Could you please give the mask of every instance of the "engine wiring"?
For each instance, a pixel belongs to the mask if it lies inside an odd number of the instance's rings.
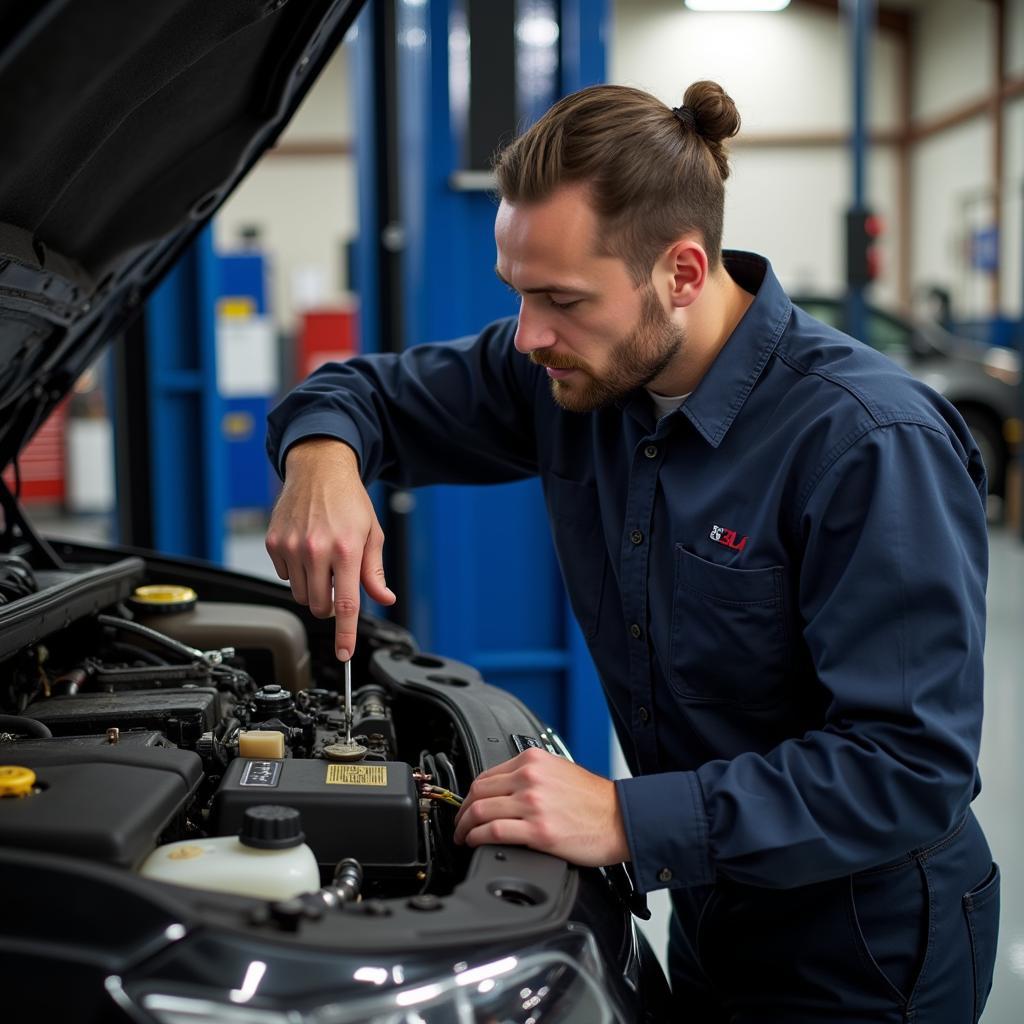
[[[424,788],[424,794],[429,798],[439,800],[457,808],[462,806],[463,802],[462,798],[448,789],[428,784]]]
[[[238,697],[242,697],[256,690],[256,684],[248,673],[229,664],[227,660],[234,656],[234,649],[200,651],[140,623],[108,614],[100,614],[96,618],[99,625],[116,633],[132,634],[177,656],[198,675],[208,677],[218,688],[226,690]],[[135,667],[128,669],[110,668],[93,659],[92,673],[102,670],[108,675],[119,675],[126,683],[132,679],[143,681],[148,677],[170,676],[184,669],[172,665],[164,658],[151,656],[145,659],[152,667]],[[138,649],[138,645],[128,645],[133,653]],[[117,642],[124,647],[124,641]]]

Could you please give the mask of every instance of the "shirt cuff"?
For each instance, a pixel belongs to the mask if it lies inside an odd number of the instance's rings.
[[[682,888],[714,883],[715,874],[710,855],[708,822],[702,794],[696,774],[692,772],[670,772],[617,780],[615,784],[621,814],[631,855],[637,889],[642,893],[664,888]]]
[[[284,481],[286,457],[289,449],[297,443],[315,437],[324,437],[333,438],[347,444],[355,451],[362,474],[363,462],[363,449],[361,436],[355,423],[347,414],[333,410],[329,412],[309,412],[297,417],[289,423],[282,436],[278,452],[276,469],[280,478]]]

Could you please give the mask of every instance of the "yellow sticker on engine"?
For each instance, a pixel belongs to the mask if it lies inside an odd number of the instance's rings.
[[[387,767],[382,765],[354,764],[331,764],[327,766],[326,784],[334,784],[371,786],[387,786]]]

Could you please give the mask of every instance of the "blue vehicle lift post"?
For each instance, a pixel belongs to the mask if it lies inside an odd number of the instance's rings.
[[[536,480],[485,488],[440,487],[421,490],[405,499],[411,504],[408,564],[411,580],[405,595],[407,621],[423,645],[477,666],[488,680],[513,691],[564,734],[576,758],[594,770],[608,772],[609,722],[590,658],[565,600]],[[517,311],[512,297],[493,275],[493,199],[479,172],[464,173],[462,128],[453,112],[451,55],[458,61],[460,33],[471,20],[458,0],[431,0],[426,4],[395,4],[397,107],[398,218],[382,221],[377,188],[387,179],[380,142],[373,146],[367,126],[370,99],[360,98],[359,164],[361,235],[358,245],[363,337],[380,341],[375,312],[394,298],[400,298],[404,346],[473,333],[488,322]],[[518,4],[514,17],[557,18],[561,77],[542,107],[561,94],[603,79],[607,0],[568,0],[559,6],[541,1]],[[388,295],[375,253],[381,242],[401,252],[400,296]],[[368,65],[378,53],[365,12],[358,25],[356,72],[365,87]],[[474,16],[509,16],[480,8]]]
[[[149,486],[151,492],[152,544],[159,551],[206,559],[218,563],[222,561],[228,499],[226,448],[221,433],[222,404],[216,384],[216,302],[219,292],[218,269],[212,241],[212,229],[207,227],[195,240],[148,302],[145,315],[147,404],[149,409],[149,480],[119,481],[119,488]]]

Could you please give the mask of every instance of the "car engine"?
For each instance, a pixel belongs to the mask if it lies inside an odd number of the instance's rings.
[[[192,841],[186,850],[200,850],[202,842],[242,834],[253,809],[274,805],[298,811],[302,838],[314,855],[324,891],[341,899],[354,894],[388,896],[449,893],[464,874],[469,853],[451,843],[454,816],[473,775],[459,728],[435,701],[397,691],[387,678],[368,679],[370,660],[358,663],[349,706],[336,666],[314,679],[305,627],[293,612],[252,603],[203,602],[189,587],[149,585],[89,614],[60,616],[60,629],[40,628],[30,641],[0,648],[5,671],[0,683],[0,768],[0,839],[0,845],[80,856],[137,872],[162,845]]]

